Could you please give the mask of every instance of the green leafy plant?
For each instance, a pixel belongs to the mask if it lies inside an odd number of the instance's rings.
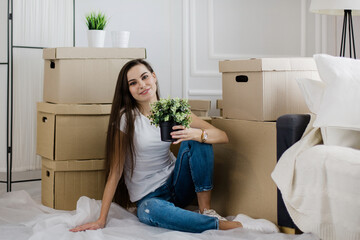
[[[94,11],[85,16],[87,25],[89,30],[104,30],[108,22],[108,20],[105,14],[100,12],[99,13],[95,13]]]
[[[185,126],[185,127],[189,128],[191,121],[190,113],[191,113],[190,109],[190,105],[186,99],[174,98],[163,98],[158,101],[150,104],[151,108],[151,114],[147,117],[151,120],[151,124],[156,125],[154,126],[159,126],[160,122],[174,122],[179,125]]]

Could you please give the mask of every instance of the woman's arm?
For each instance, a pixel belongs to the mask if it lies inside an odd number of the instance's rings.
[[[117,158],[115,162],[111,167],[107,181],[105,187],[103,195],[100,215],[98,219],[94,222],[87,223],[76,227],[69,231],[75,232],[89,230],[94,230],[105,227],[108,214],[113,198],[117,188],[118,183],[121,177],[123,172],[124,162],[125,158],[121,143],[125,134],[118,130],[118,134],[120,134],[120,143],[118,137],[115,137],[115,146],[120,146],[115,148],[115,152],[113,158]]]
[[[183,141],[190,140],[194,140],[202,143],[201,138],[204,129],[207,135],[206,143],[211,143],[209,144],[218,143],[226,143],[229,141],[226,133],[220,129],[216,128],[209,123],[203,120],[192,113],[191,112],[192,123],[191,121],[190,128],[188,128],[188,129],[182,126],[174,126],[173,129],[180,129],[182,130],[172,132],[171,134],[174,139],[179,139],[173,143],[177,144]]]

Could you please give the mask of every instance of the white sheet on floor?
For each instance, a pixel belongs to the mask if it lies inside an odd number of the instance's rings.
[[[322,140],[319,128],[313,128],[312,125],[314,119],[312,118],[302,139],[296,143],[286,151],[280,159],[273,172],[272,177],[276,183],[281,192],[288,211],[295,224],[304,232],[311,232],[323,239],[330,240],[336,239],[343,240],[351,240],[360,239],[360,150],[345,147],[335,146],[326,146],[321,144]]]
[[[49,208],[35,202],[26,191],[22,190],[8,193],[5,193],[0,196],[0,239],[23,240],[23,239],[36,240],[44,239],[49,240],[58,240],[62,239],[71,240],[77,240],[81,239],[92,240],[103,240],[124,239],[128,240],[137,239],[144,239],[149,240],[154,239],[174,240],[223,239],[230,240],[234,239],[251,240],[259,239],[264,240],[288,240],[292,239],[301,240],[315,240],[319,239],[310,234],[294,235],[290,235],[278,233],[270,234],[264,234],[239,228],[237,229],[225,231],[211,230],[198,234],[187,233],[148,226],[139,222],[136,216],[120,207],[116,203],[111,205],[106,228],[98,230],[93,230],[75,233],[69,232],[69,229],[86,222],[96,220],[100,211],[101,201],[90,199],[86,197],[81,197],[77,204],[77,210],[73,211],[62,211]]]

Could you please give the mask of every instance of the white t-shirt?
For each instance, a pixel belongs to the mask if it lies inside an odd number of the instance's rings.
[[[125,159],[124,173],[125,183],[128,189],[131,202],[136,202],[148,194],[154,191],[164,183],[165,183],[169,176],[173,171],[176,159],[170,150],[170,142],[165,142],[161,141],[160,132],[160,128],[150,124],[150,120],[138,111],[135,111],[134,134],[134,144],[136,152],[134,158],[135,165],[134,166],[133,175],[131,178],[131,163],[129,158]],[[120,122],[120,130],[125,133],[126,119],[124,113]]]

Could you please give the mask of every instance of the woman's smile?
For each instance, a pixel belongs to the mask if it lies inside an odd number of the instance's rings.
[[[140,92],[140,95],[145,95],[152,89],[149,88],[147,89],[143,90],[145,91]]]

